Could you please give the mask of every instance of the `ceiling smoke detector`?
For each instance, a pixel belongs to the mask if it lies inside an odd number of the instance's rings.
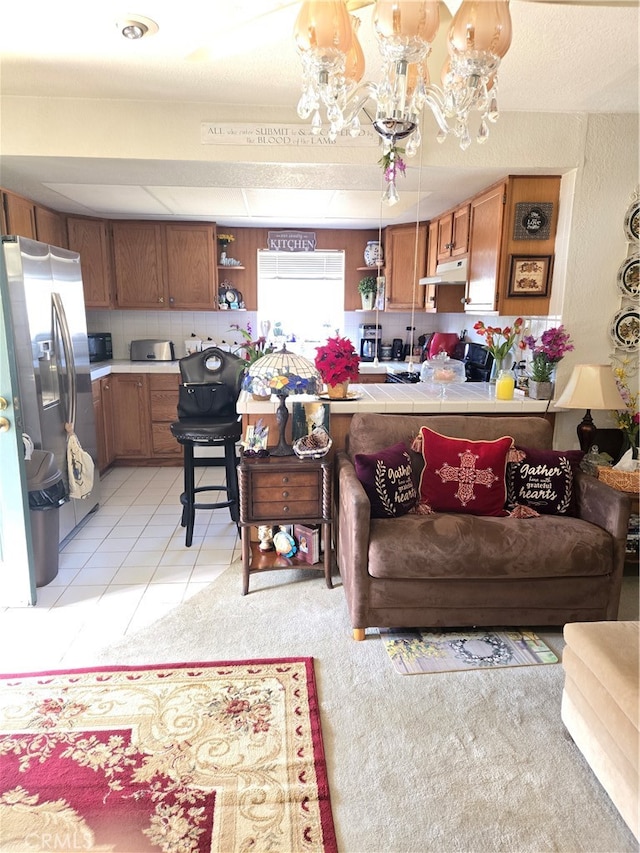
[[[116,25],[121,35],[128,40],[138,40],[142,38],[146,35],[154,35],[158,30],[158,25],[149,18],[137,14],[135,15],[128,15],[116,23]]]

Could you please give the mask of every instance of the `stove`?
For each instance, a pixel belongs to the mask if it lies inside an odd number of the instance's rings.
[[[402,372],[387,372],[386,383],[403,384],[412,384],[420,381],[420,372],[400,371]]]

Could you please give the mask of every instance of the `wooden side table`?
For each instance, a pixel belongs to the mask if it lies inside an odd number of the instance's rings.
[[[321,525],[324,554],[323,568],[327,587],[332,588],[331,561],[332,461],[327,459],[300,459],[294,456],[280,457],[263,458],[243,458],[238,468],[243,579],[242,595],[248,594],[250,574],[289,568],[317,570],[317,566],[309,564],[296,556],[285,558],[273,551],[267,552],[260,551],[257,543],[251,543],[251,526],[301,523]]]

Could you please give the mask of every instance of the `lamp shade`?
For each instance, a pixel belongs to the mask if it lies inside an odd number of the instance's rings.
[[[306,393],[315,394],[322,384],[320,376],[314,364],[310,360],[288,350],[283,346],[281,350],[262,357],[253,362],[248,370],[248,377],[261,379],[269,383],[273,380],[272,388],[274,392],[287,395],[291,393]]]
[[[574,366],[572,374],[564,390],[555,403],[555,408],[607,410],[618,410],[626,408],[626,404],[620,393],[611,366],[604,364],[581,364]]]

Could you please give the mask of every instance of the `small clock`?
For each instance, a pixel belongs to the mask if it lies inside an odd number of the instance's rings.
[[[239,303],[240,299],[239,300],[239,295],[235,289],[226,289],[224,296],[225,300],[229,303]]]

